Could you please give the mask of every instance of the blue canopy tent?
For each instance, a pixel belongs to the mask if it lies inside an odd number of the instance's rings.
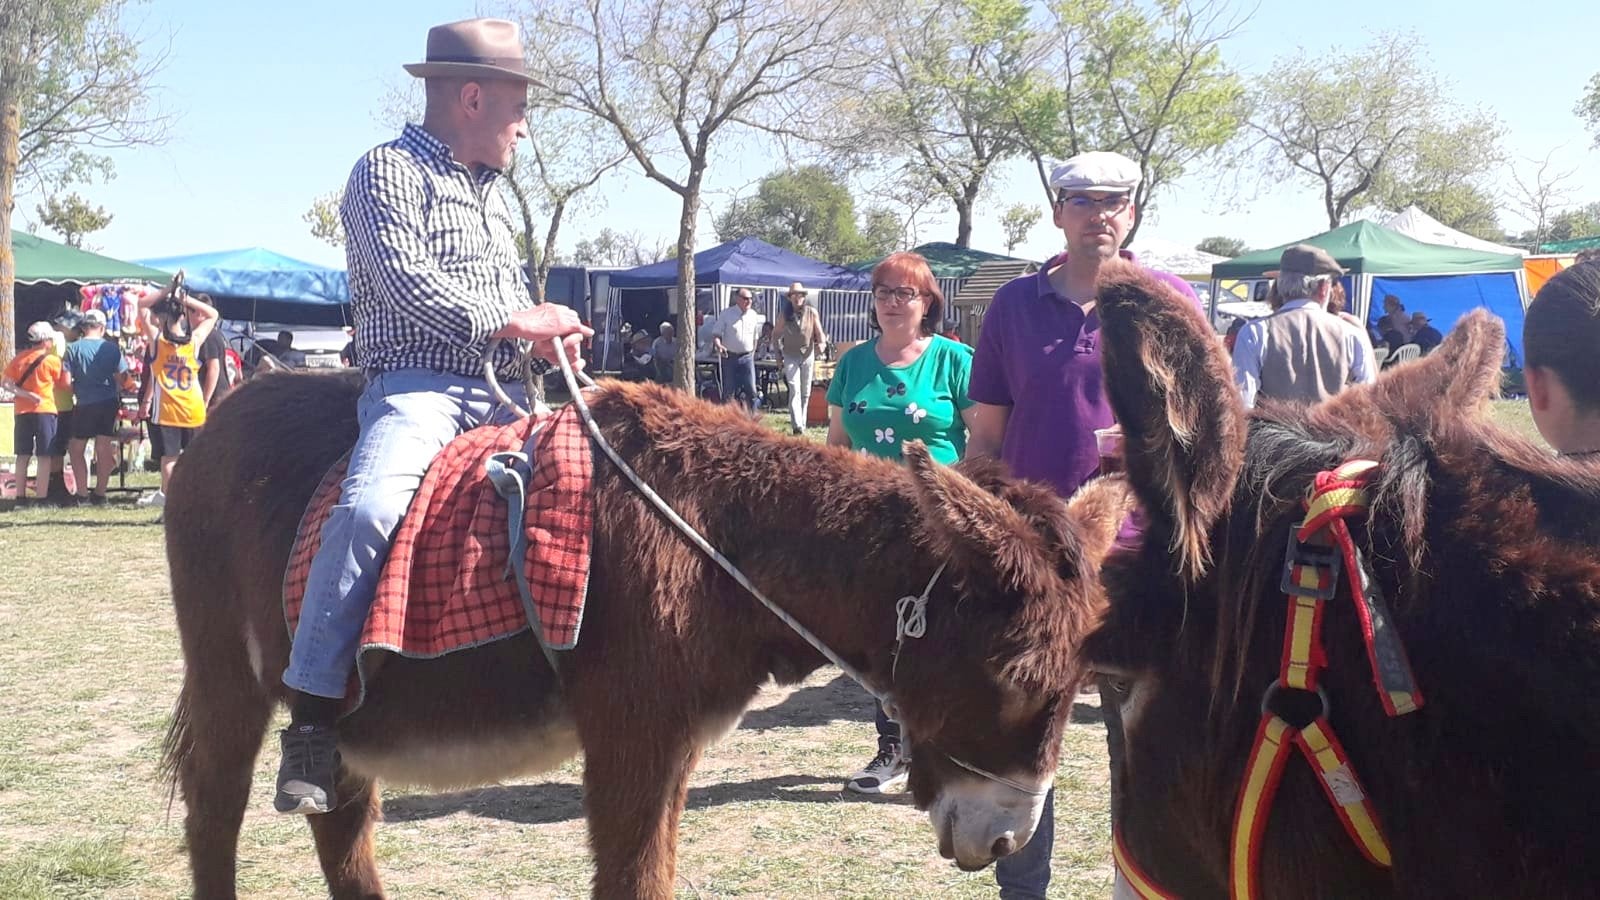
[[[298,260],[261,248],[243,249],[141,260],[141,264],[172,272],[184,269],[189,290],[210,294],[224,318],[296,325],[342,326],[350,323],[348,278],[345,271]]]
[[[748,236],[701,251],[693,256],[697,292],[694,311],[711,315],[726,306],[730,290],[741,287],[754,289],[756,308],[770,319],[776,314],[777,303],[791,283],[800,281],[809,289],[823,319],[823,329],[836,338],[849,330],[847,320],[860,319],[864,331],[867,304],[845,302],[840,298],[869,296],[870,276],[866,273],[806,257]],[[682,307],[671,294],[677,283],[678,260],[671,259],[610,274],[606,321],[600,342],[600,366],[606,370],[616,358],[613,339],[626,340],[618,333],[622,323],[653,334],[660,323],[680,314]],[[679,328],[680,338],[694,339],[693,329]],[[693,315],[683,319],[693,326]]]
[[[800,281],[813,290],[869,290],[870,284],[867,274],[842,266],[832,265],[785,250],[755,238],[746,237],[696,253],[694,259],[696,284],[786,288],[794,281]],[[660,262],[611,274],[611,286],[620,289],[670,288],[676,285],[678,260],[665,260]]]

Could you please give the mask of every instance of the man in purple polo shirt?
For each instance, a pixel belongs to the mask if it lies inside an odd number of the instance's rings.
[[[1133,253],[1120,249],[1137,215],[1131,197],[1142,176],[1136,163],[1120,154],[1097,151],[1074,156],[1055,169],[1051,178],[1053,223],[1063,231],[1067,249],[1036,274],[1017,278],[1000,288],[985,313],[970,375],[969,396],[975,403],[969,425],[967,457],[986,455],[1002,458],[1014,476],[1049,483],[1064,498],[1097,473],[1099,461],[1093,430],[1111,426],[1115,420],[1104,390],[1095,286],[1103,263],[1120,257],[1133,260]],[[1053,835],[1053,789],[1033,838],[1019,852],[1000,860],[995,870],[1002,900],[1043,900],[1049,882]],[[1199,305],[1190,286],[1179,277],[1157,272],[1157,276]],[[1120,755],[1120,735],[1107,730],[1112,755]]]

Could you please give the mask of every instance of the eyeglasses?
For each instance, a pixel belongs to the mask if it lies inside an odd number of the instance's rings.
[[[753,301],[753,296],[746,294],[740,294],[736,299],[743,301]]]
[[[1058,204],[1077,212],[1095,211],[1114,214],[1126,209],[1131,200],[1129,194],[1118,194],[1097,198],[1080,194],[1074,194],[1058,198]]]
[[[907,286],[893,287],[879,285],[873,287],[872,292],[875,300],[882,302],[888,302],[896,300],[906,304],[920,297],[920,292],[915,288]]]

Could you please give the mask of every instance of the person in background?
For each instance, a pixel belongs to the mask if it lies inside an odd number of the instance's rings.
[[[670,386],[675,380],[676,362],[678,349],[675,326],[670,322],[664,321],[659,324],[659,335],[651,342],[651,354],[654,365],[656,381]]]
[[[1386,313],[1379,319],[1378,328],[1380,336],[1391,352],[1406,343],[1410,342],[1410,319],[1406,314],[1404,305],[1397,296],[1390,294],[1383,297],[1383,307]]]
[[[828,391],[829,419],[828,444],[898,461],[902,445],[908,440],[922,440],[934,460],[947,465],[957,462],[965,452],[972,405],[968,392],[973,349],[935,334],[945,309],[944,299],[924,257],[910,251],[888,255],[871,273],[873,300],[868,322],[880,335],[850,349],[839,358]],[[867,765],[847,779],[846,789],[872,795],[899,788],[906,782],[910,759],[897,724],[877,705],[878,752]]]
[[[646,332],[640,330],[633,334],[622,361],[620,375],[621,379],[627,381],[654,381],[655,368],[651,351],[652,341]]]
[[[722,401],[739,398],[752,413],[759,403],[755,363],[765,318],[753,309],[753,295],[749,288],[737,288],[735,295],[735,304],[721,311],[714,320],[711,333],[713,351],[721,359]]]
[[[171,286],[148,294],[139,301],[141,308],[152,310],[150,338],[154,348],[146,379],[148,388],[141,400],[139,416],[148,420],[160,461],[160,489],[142,506],[164,507],[173,467],[204,425],[207,417],[199,352],[219,320],[216,310],[192,295],[183,294],[180,300],[183,322],[174,321],[178,317],[160,306],[172,292]]]
[[[218,402],[229,393],[232,387],[232,381],[228,370],[230,349],[220,329],[213,327],[200,347],[199,354],[201,390],[208,410],[215,408]],[[198,327],[199,314],[191,310],[187,314],[191,331]],[[196,298],[203,304],[214,309],[214,304],[209,294],[199,293]]]
[[[51,469],[51,476],[45,499],[54,504],[70,507],[80,503],[75,492],[83,489],[83,480],[74,481],[73,489],[69,490],[66,481],[68,451],[76,405],[73,389],[66,381],[61,381],[53,388],[57,414],[56,431],[46,453]],[[52,354],[64,362],[66,350],[81,337],[82,312],[69,308],[53,318]]]
[[[1425,313],[1419,310],[1413,313],[1410,321],[1411,343],[1417,344],[1423,355],[1428,354],[1443,341],[1443,335],[1431,325],[1431,320]]]
[[[83,314],[81,325],[82,337],[68,347],[63,362],[71,377],[76,403],[68,451],[78,497],[86,499],[94,506],[106,503],[109,479],[116,460],[114,446],[120,402],[119,376],[129,368],[117,344],[105,339],[106,321],[103,311],[92,309]],[[88,487],[86,449],[90,439],[94,440],[95,486],[92,493]]]
[[[1335,280],[1331,286],[1327,310],[1346,324],[1359,340],[1364,356],[1364,368],[1375,376],[1379,369],[1375,350],[1367,330],[1360,319],[1347,311],[1347,296],[1342,280]]]
[[[807,417],[807,409],[814,379],[816,358],[826,349],[827,337],[822,328],[820,318],[815,308],[809,304],[807,291],[801,282],[795,281],[790,287],[773,332],[773,339],[781,355],[782,369],[789,396],[788,409],[793,435],[803,435]]]
[[[1239,334],[1232,358],[1235,376],[1245,407],[1253,407],[1261,397],[1315,404],[1329,398],[1348,385],[1375,381],[1377,371],[1369,366],[1362,336],[1358,330],[1326,310],[1333,284],[1345,271],[1326,251],[1309,244],[1296,244],[1283,250],[1275,285],[1284,303],[1272,314],[1249,323]]]
[[[11,360],[0,376],[0,388],[14,393],[14,446],[16,457],[17,498],[19,502],[27,502],[27,475],[30,464],[37,455],[37,469],[34,481],[34,500],[43,502],[47,495],[52,468],[48,452],[57,428],[56,387],[64,383],[70,388],[70,376],[52,350],[56,332],[49,322],[39,321],[31,324],[25,334],[28,347]]]
[[[287,367],[295,369],[302,369],[306,367],[306,357],[304,352],[293,348],[294,334],[290,331],[279,331],[277,339],[279,350],[276,354],[281,362]]]
[[[1523,335],[1526,382],[1531,414],[1538,431],[1560,456],[1600,460],[1600,353],[1595,352],[1600,346],[1600,260],[1580,263],[1562,271],[1547,281],[1526,310]]]
[[[1118,258],[1137,265],[1133,252],[1121,249],[1137,215],[1132,196],[1142,177],[1138,163],[1119,154],[1099,151],[1074,155],[1051,173],[1051,219],[1064,235],[1067,251],[1048,262],[1039,272],[1014,279],[999,289],[985,314],[972,365],[970,398],[975,401],[968,455],[1002,458],[1013,476],[1049,484],[1064,499],[1099,472],[1100,456],[1094,431],[1115,424],[1101,372],[1101,329],[1097,311],[1097,283],[1104,267]],[[1002,900],[1043,900],[1047,895],[1054,838],[1053,789],[1047,793],[1037,831],[1019,851],[998,861],[995,874]],[[1175,275],[1150,272],[1200,310],[1192,286]],[[1113,723],[1107,730],[1108,750],[1113,760],[1121,759],[1121,732]],[[1109,689],[1102,689],[1102,699],[1113,696]]]

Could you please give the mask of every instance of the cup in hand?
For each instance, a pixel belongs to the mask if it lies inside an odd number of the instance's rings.
[[[1124,472],[1124,435],[1119,425],[1102,429],[1096,429],[1094,433],[1100,464],[1100,474],[1107,475]]]

